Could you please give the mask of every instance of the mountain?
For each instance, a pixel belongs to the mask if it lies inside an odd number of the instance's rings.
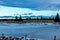
[[[16,17],[12,16],[0,16],[0,19],[14,19]]]
[[[23,19],[28,18],[36,19],[37,17],[40,18],[42,17],[40,16],[30,15],[32,16],[22,16]],[[16,17],[14,16],[0,16],[0,19],[14,19]],[[50,15],[52,16],[41,16],[44,18],[50,18],[48,17],[52,18],[55,18],[55,15]]]
[[[37,16],[31,15],[33,16],[22,16],[22,18],[33,18],[31,19],[41,18],[41,16]],[[49,17],[51,18],[55,18],[55,16],[53,15],[51,16],[46,16],[42,16],[42,18],[46,18],[49,19]]]

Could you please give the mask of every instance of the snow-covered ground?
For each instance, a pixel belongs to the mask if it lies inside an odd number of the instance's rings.
[[[37,38],[39,40],[39,39],[44,40],[51,40],[55,37],[53,36],[57,36],[57,40],[58,39],[60,38],[60,25],[56,23],[55,24],[51,23],[28,23],[20,24],[10,23],[6,23],[0,22],[0,36],[3,32],[6,36],[19,36],[17,37],[24,36],[26,33],[28,37],[31,38]]]

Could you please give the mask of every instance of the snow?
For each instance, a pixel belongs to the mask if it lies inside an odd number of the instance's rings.
[[[18,37],[23,36],[26,34],[27,34],[29,38],[37,38],[39,40],[50,40],[54,38],[54,36],[57,36],[58,40],[60,37],[60,25],[59,24],[49,23],[26,23],[22,24],[10,23],[6,23],[0,22],[0,36],[3,32],[6,36],[20,36]]]

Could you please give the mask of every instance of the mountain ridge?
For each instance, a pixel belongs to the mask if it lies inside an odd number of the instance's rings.
[[[13,19],[16,17],[14,16],[0,16],[0,19],[4,19],[2,18],[7,19],[11,19],[9,18]],[[41,16],[40,16],[22,16],[22,18],[38,18],[36,17],[41,18]],[[43,18],[47,18],[51,17],[52,18],[56,16],[42,16]]]

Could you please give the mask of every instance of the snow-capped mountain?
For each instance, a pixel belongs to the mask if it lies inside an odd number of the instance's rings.
[[[0,19],[14,19],[16,17],[14,16],[0,16]],[[40,16],[22,16],[23,20],[25,18],[31,18],[36,19],[37,17],[40,18],[42,17]],[[56,16],[41,16],[44,18],[50,18],[48,17],[54,18]]]

